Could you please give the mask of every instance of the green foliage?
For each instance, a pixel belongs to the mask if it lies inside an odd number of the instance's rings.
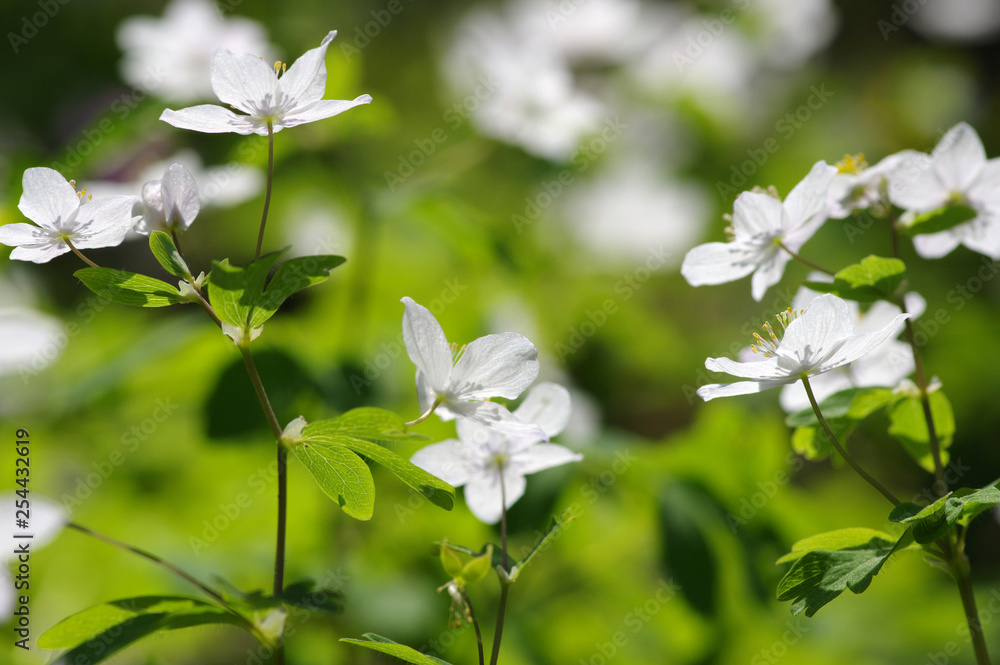
[[[360,520],[367,520],[371,518],[374,507],[375,490],[373,478],[369,469],[362,459],[343,446],[309,442],[304,442],[293,448],[294,454],[310,473],[324,493],[340,505],[346,514]]]
[[[803,549],[810,548],[809,540],[814,543],[826,541],[832,544],[845,543],[835,550],[809,549],[796,559],[789,570],[779,583],[777,597],[781,601],[792,600],[791,612],[796,615],[804,610],[807,616],[812,616],[822,607],[836,598],[847,588],[857,595],[866,590],[875,576],[892,554],[909,546],[913,539],[909,530],[896,540],[874,531],[864,534],[852,529],[847,533],[821,534],[796,545]],[[858,542],[865,535],[870,536],[865,542]]]
[[[702,615],[709,616],[714,615],[717,609],[719,586],[718,563],[709,542],[705,526],[706,503],[703,491],[691,483],[678,481],[668,484],[661,493],[659,501],[659,516],[664,542],[663,562],[666,569],[674,579],[683,580],[680,591],[689,604]]]
[[[177,249],[170,235],[162,231],[154,231],[150,234],[149,245],[154,256],[163,268],[172,275],[182,278],[191,278],[191,271]]]
[[[344,257],[329,255],[302,257],[289,260],[282,264],[268,283],[267,276],[272,267],[283,252],[273,252],[262,257],[245,268],[230,265],[228,260],[213,261],[213,269],[208,278],[209,299],[219,318],[224,322],[243,330],[258,328],[272,316],[286,299],[296,292],[326,280],[330,271],[345,261]]]
[[[985,510],[1000,503],[1000,491],[995,487],[988,487],[980,490],[964,489],[949,493],[928,506],[922,507],[912,503],[901,503],[890,514],[889,519],[894,522],[905,524],[911,527],[914,540],[921,544],[931,543],[945,535],[954,524],[964,517],[970,519]]]
[[[846,445],[847,439],[859,423],[873,413],[894,403],[901,398],[890,389],[884,388],[850,388],[829,396],[820,404],[820,408],[828,424],[841,444]],[[825,459],[834,452],[832,444],[811,407],[788,416],[786,423],[795,429],[792,436],[792,445],[794,450],[808,459],[815,460]]]
[[[935,471],[933,455],[931,448],[929,431],[921,399],[916,396],[901,398],[889,411],[890,421],[889,434],[901,441],[905,448],[924,469],[930,472]],[[949,459],[948,450],[952,442],[955,431],[955,423],[953,411],[950,402],[941,390],[929,393],[928,398],[939,445],[942,465],[946,465]]]
[[[903,229],[904,233],[909,236],[941,232],[976,218],[977,214],[973,208],[963,205],[950,205],[918,215]]]
[[[905,277],[906,267],[901,260],[870,255],[856,264],[847,267],[837,273],[832,284],[825,282],[806,282],[806,287],[821,293],[832,293],[844,299],[853,300],[864,303],[871,302],[882,299],[894,301],[898,290]]]
[[[89,267],[78,270],[74,273],[90,290],[106,299],[119,304],[142,307],[162,307],[187,302],[176,287],[157,279],[131,272],[104,268]]]
[[[451,665],[445,661],[423,654],[410,647],[400,644],[374,633],[364,633],[364,639],[342,638],[341,641],[359,646],[389,655],[415,665]]]
[[[383,466],[405,483],[436,505],[447,510],[453,507],[455,489],[448,484],[410,462],[384,445],[418,440],[424,437],[407,432],[404,422],[395,414],[378,408],[358,408],[350,411],[334,419],[318,421],[306,425],[302,434],[303,444],[326,450],[338,449],[344,452],[365,457]]]
[[[780,564],[795,561],[801,558],[809,552],[820,550],[833,551],[862,546],[876,538],[891,542],[894,538],[889,534],[873,529],[861,527],[856,527],[837,530],[816,535],[800,540],[793,544],[791,552],[779,558],[776,563]]]
[[[38,646],[44,649],[70,649],[56,662],[68,665],[90,665],[102,662],[140,639],[158,632],[211,624],[231,624],[253,633],[255,627],[244,617],[215,605],[192,598],[168,596],[145,596],[114,601],[86,609],[65,619],[44,633],[38,640]]]

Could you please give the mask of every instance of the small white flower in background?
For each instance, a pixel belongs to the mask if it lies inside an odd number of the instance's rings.
[[[770,194],[754,191],[744,192],[735,200],[732,218],[732,240],[726,243],[716,242],[700,245],[687,252],[681,267],[681,273],[692,286],[713,285],[734,281],[752,273],[752,296],[757,302],[762,299],[767,289],[779,281],[791,256],[782,246],[796,253],[825,221],[827,212],[826,198],[829,187],[837,169],[821,161],[815,164],[808,175],[795,186],[783,202]]]
[[[697,394],[706,401],[719,397],[755,393],[793,383],[804,377],[819,375],[852,362],[872,351],[885,341],[897,334],[909,314],[899,314],[884,327],[876,331],[858,334],[854,330],[854,317],[846,302],[831,294],[824,294],[814,299],[804,313],[798,314],[789,310],[778,317],[784,329],[783,337],[773,331],[769,325],[765,327],[770,336],[769,341],[756,334],[758,342],[755,347],[765,360],[754,362],[739,362],[726,358],[708,358],[704,366],[711,371],[722,372],[750,380],[727,384],[709,384],[698,389]]]
[[[29,528],[21,529],[16,526],[16,521],[20,516],[16,514],[19,497],[13,492],[0,495],[0,537],[0,544],[3,548],[0,552],[0,623],[10,616],[14,609],[18,595],[14,587],[13,580],[7,567],[18,560],[18,552],[23,544],[29,543],[31,554],[57,537],[69,519],[63,507],[33,492],[30,499],[30,511]],[[32,535],[32,539],[18,538],[14,535]]]
[[[897,339],[889,339],[852,363],[834,369],[810,380],[810,384],[818,403],[837,392],[851,388],[878,387],[894,388],[907,378],[915,369],[912,351],[908,344]],[[846,301],[854,321],[856,333],[870,333],[882,329],[902,313],[898,305],[885,301],[876,301],[862,314],[856,301]],[[785,385],[781,392],[780,403],[785,412],[792,413],[811,408],[804,387],[800,382]],[[906,308],[911,320],[921,316],[927,303],[918,293],[910,292],[905,295]],[[819,294],[802,286],[791,304],[793,312],[807,308]],[[810,275],[812,281],[829,281],[829,277],[821,274]]]
[[[83,191],[78,195],[73,185],[55,170],[43,167],[27,169],[23,176],[23,193],[18,206],[23,215],[36,224],[16,223],[0,227],[0,244],[15,246],[10,259],[44,263],[71,250],[68,242],[78,249],[110,247],[119,245],[138,219],[132,216],[132,208],[138,197],[132,196],[115,196],[91,199]]]
[[[539,368],[536,347],[523,336],[511,332],[482,336],[457,352],[450,346],[440,325],[431,312],[408,297],[404,297],[403,336],[408,355],[417,367],[416,382],[421,412],[425,414],[433,409],[442,420],[451,420],[458,416],[475,420],[480,424],[527,436],[539,435],[538,428],[515,419],[509,411],[499,404],[487,401],[490,397],[516,398],[536,379]]]
[[[275,131],[331,117],[356,106],[372,102],[368,94],[349,100],[323,100],[327,77],[325,58],[328,46],[337,33],[331,30],[318,47],[307,51],[279,76],[280,63],[273,66],[257,55],[246,53],[237,55],[226,49],[218,49],[211,63],[212,88],[219,100],[247,115],[239,115],[223,106],[208,104],[177,110],[166,109],[159,118],[175,127],[209,133],[268,134],[268,122]]]
[[[213,92],[208,68],[217,49],[222,48],[239,53],[257,53],[271,60],[273,52],[263,27],[251,19],[239,17],[225,17],[212,0],[173,0],[166,6],[162,18],[139,16],[128,18],[119,26],[116,38],[125,55],[121,64],[122,77],[128,83],[150,92],[167,101],[185,103],[210,99]]]
[[[471,512],[481,521],[492,524],[501,519],[502,508],[510,508],[524,493],[526,486],[525,476],[539,471],[582,459],[582,455],[556,444],[544,443],[541,436],[521,436],[504,433],[464,418],[457,421],[458,439],[451,439],[425,447],[412,456],[411,462],[454,486],[465,486],[465,498]],[[538,426],[547,437],[555,436],[566,426],[570,415],[570,397],[565,388],[553,383],[541,383],[534,387],[513,414],[518,421]]]
[[[874,166],[867,166],[863,155],[847,156],[837,165],[838,173],[833,177],[828,194],[829,214],[830,219],[841,219],[850,215],[854,210],[869,208],[881,201],[885,201],[890,180],[894,177],[896,170],[916,153],[912,151],[904,151],[886,157]]]
[[[948,254],[961,244],[972,250],[1000,260],[1000,159],[987,160],[985,150],[975,130],[966,123],[959,123],[945,134],[929,156],[921,153],[911,153],[897,168],[889,186],[889,198],[896,206],[918,214],[935,210],[947,205],[958,204],[969,206],[976,211],[977,217],[944,231],[914,236],[914,247],[923,258],[939,258]]]
[[[58,319],[28,307],[15,306],[13,307],[0,307],[0,376],[19,373],[23,370],[38,371],[52,362],[61,351],[60,336],[65,334],[63,326]]]
[[[190,172],[178,162],[167,167],[161,180],[150,180],[143,185],[141,197],[134,210],[142,217],[134,229],[142,235],[148,235],[154,231],[185,231],[193,221],[200,210],[201,205],[196,182]]]

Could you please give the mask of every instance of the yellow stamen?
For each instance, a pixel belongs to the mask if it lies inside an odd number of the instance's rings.
[[[773,356],[781,340],[781,336],[792,321],[804,312],[804,310],[794,311],[789,307],[785,311],[778,313],[775,317],[781,326],[780,333],[776,332],[768,321],[763,324],[762,328],[768,335],[769,339],[766,339],[758,333],[752,333],[756,341],[751,347],[752,353],[759,353],[766,357]]]
[[[279,60],[274,63],[274,69],[276,76],[280,76],[282,74],[287,70],[287,65]]]
[[[839,173],[857,174],[864,170],[868,165],[862,152],[855,155],[845,155],[843,159],[836,165]]]

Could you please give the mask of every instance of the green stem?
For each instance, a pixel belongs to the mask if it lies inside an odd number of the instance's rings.
[[[64,241],[73,253],[75,254],[82,260],[91,267],[97,268],[101,267],[89,259],[76,248],[68,238],[63,238]]]
[[[789,254],[790,254],[793,259],[813,269],[828,275],[832,276],[836,274],[835,272],[822,267],[806,259],[790,249],[781,241],[777,239],[776,244]]]
[[[479,659],[479,665],[485,665],[484,649],[480,626],[478,621],[470,599],[464,588],[462,588],[461,593],[464,600],[469,611],[469,616],[473,624],[476,633]]]
[[[807,377],[801,376],[802,381],[811,405],[821,425],[837,451],[852,468],[867,482],[895,506],[900,504],[899,500],[861,467],[840,443],[822,414],[814,395]]]
[[[220,594],[181,569],[153,554],[100,533],[70,521],[65,527],[74,529],[101,541],[137,555],[155,563],[190,583],[215,600],[228,610],[233,610]]]
[[[949,567],[958,585],[976,657],[976,665],[990,665],[990,660],[971,582],[969,561],[963,550],[958,550],[949,562]]]
[[[266,188],[264,205],[255,254],[255,260],[260,258],[271,195],[274,169],[273,162],[273,124],[271,120],[267,120],[268,138],[268,162]]]
[[[436,409],[443,401],[440,397],[437,397],[428,410],[412,421],[404,423],[407,427],[416,425],[424,421],[431,416]]]
[[[493,642],[490,665],[497,665],[504,624],[506,604],[510,582],[506,579],[501,579],[501,593],[498,604],[497,615],[497,620]],[[501,468],[499,479],[501,492],[501,534],[502,556],[502,565],[505,575],[508,571],[507,532],[507,520],[505,490],[503,479],[503,469]]]

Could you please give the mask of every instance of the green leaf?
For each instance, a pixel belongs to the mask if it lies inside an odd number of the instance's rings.
[[[164,596],[147,596],[118,600],[86,609],[63,620],[39,637],[38,646],[44,649],[70,649],[56,663],[70,665],[89,665],[102,662],[133,643],[157,632],[211,624],[231,624],[253,633],[255,628],[244,618],[220,607],[193,598]]]
[[[330,271],[346,261],[344,257],[332,255],[319,255],[294,258],[283,263],[269,282],[262,298],[256,302],[256,308],[250,320],[250,328],[258,327],[273,315],[287,298],[297,292],[326,280],[329,276]]]
[[[180,294],[179,290],[173,286],[160,280],[136,273],[105,268],[87,267],[73,273],[93,292],[115,303],[132,306],[147,307],[160,307],[187,302]]]
[[[979,490],[963,489],[947,494],[928,506],[922,507],[912,503],[903,503],[895,507],[888,517],[891,521],[909,525],[912,529],[914,540],[921,544],[928,544],[945,535],[950,528],[964,516],[969,515],[969,519],[989,508],[1000,503],[1000,490],[994,487],[989,487]]]
[[[172,275],[186,279],[192,276],[189,268],[177,249],[170,235],[162,231],[153,231],[150,235],[149,245],[154,256],[163,268]]]
[[[348,515],[360,520],[369,520],[373,513],[375,490],[373,478],[367,465],[356,455],[342,446],[315,442],[303,442],[292,449],[296,457],[300,460],[316,481],[324,493],[339,504]]]
[[[820,409],[837,438],[844,445],[858,423],[876,411],[897,401],[901,396],[893,394],[891,389],[879,388],[850,388],[829,396],[820,405]],[[792,437],[792,446],[795,451],[811,460],[818,460],[826,458],[834,452],[831,441],[820,425],[812,408],[808,408],[786,417],[786,424],[796,428]]]
[[[776,563],[780,564],[795,561],[811,551],[822,550],[832,551],[846,549],[865,545],[874,538],[879,538],[886,541],[892,541],[893,537],[889,534],[872,529],[858,527],[842,529],[815,535],[801,540],[793,544],[791,552],[779,558]]]
[[[909,236],[939,232],[944,231],[971,220],[977,216],[977,212],[971,207],[963,205],[951,205],[918,215],[904,228],[904,233]]]
[[[823,550],[812,550],[795,560],[790,569],[779,583],[777,600],[793,600],[791,608],[793,615],[805,610],[806,616],[812,616],[822,607],[836,598],[847,588],[857,595],[866,590],[875,576],[892,554],[907,547],[913,539],[908,530],[897,542],[875,535],[862,544],[831,551]]]
[[[448,544],[446,540],[441,543],[439,554],[440,561],[445,572],[453,579],[460,577],[462,573],[463,567],[462,561],[455,552]]]
[[[400,644],[374,633],[366,633],[362,636],[366,639],[340,638],[342,642],[352,644],[390,655],[415,665],[451,665],[445,661],[422,653],[410,647]]]
[[[303,580],[293,584],[287,585],[278,597],[284,604],[307,610],[311,612],[320,612],[326,615],[338,615],[344,610],[344,594],[339,590],[316,585],[312,580]]]
[[[309,423],[303,430],[303,440],[330,446],[341,446],[370,459],[384,467],[433,503],[447,510],[452,510],[455,491],[453,487],[380,444],[408,441],[424,438],[407,433],[404,422],[396,414],[377,408],[359,408],[348,412],[335,419]]]
[[[326,280],[330,271],[345,261],[343,257],[328,255],[295,258],[283,263],[268,283],[267,275],[284,250],[265,255],[245,268],[230,265],[227,261],[215,261],[209,278],[209,299],[221,320],[231,325],[247,330],[259,327],[270,318],[287,298],[296,292]]]
[[[890,421],[889,434],[899,439],[906,449],[925,470],[934,473],[935,467],[930,442],[930,437],[922,402],[919,397],[902,397],[890,410]],[[953,411],[949,401],[942,391],[938,390],[928,395],[931,411],[940,448],[941,460],[942,465],[947,465],[949,458],[947,451],[951,445],[955,431],[955,423]]]
[[[832,284],[823,282],[806,282],[806,287],[822,293],[832,293],[844,299],[855,300],[863,303],[883,299],[892,301],[905,275],[905,264],[899,259],[879,257],[872,255],[867,257],[857,264],[851,265],[837,273]]]

